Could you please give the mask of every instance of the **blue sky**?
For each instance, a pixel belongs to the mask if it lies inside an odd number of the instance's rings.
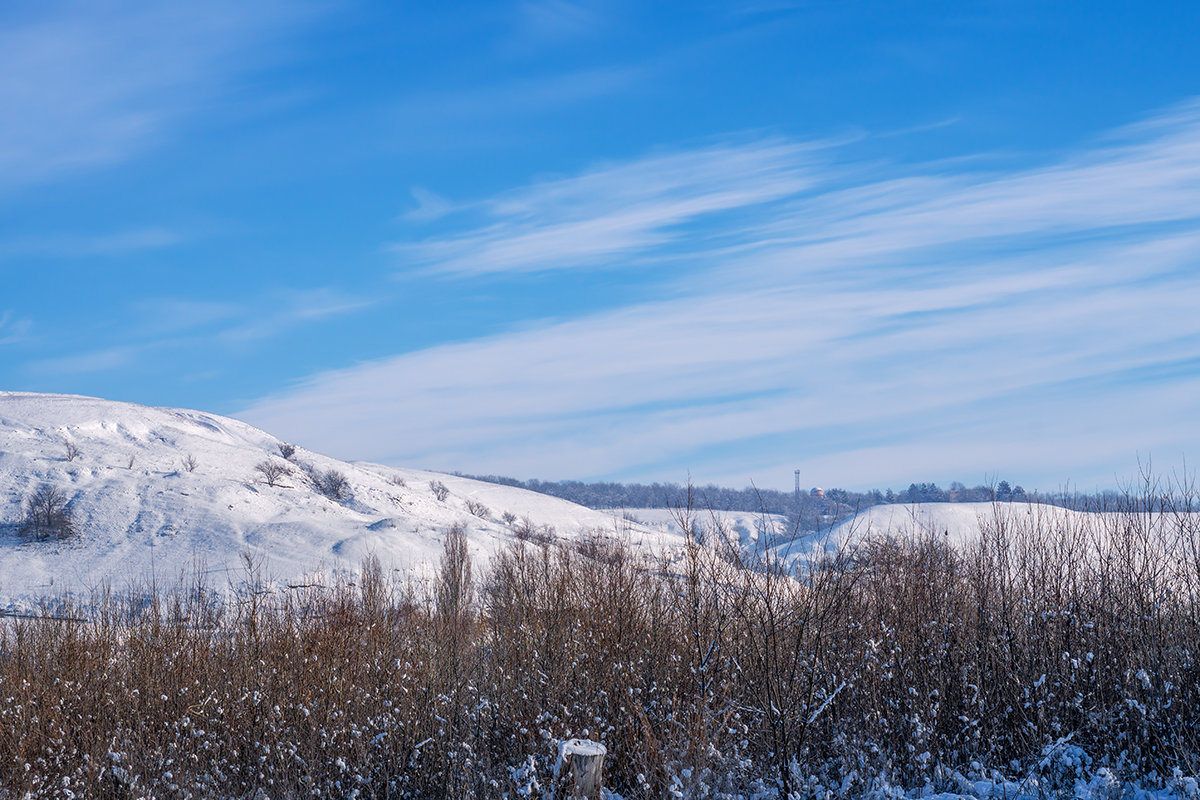
[[[115,1],[0,6],[0,371],[6,389],[76,393],[232,414],[316,450],[351,459],[547,479],[687,480],[787,488],[797,468],[806,483],[857,488],[1000,478],[1042,489],[1114,487],[1146,461],[1173,470],[1200,451],[1200,148],[1200,9],[1195,4],[770,2],[661,4],[544,2],[415,4],[336,2],[158,4]]]

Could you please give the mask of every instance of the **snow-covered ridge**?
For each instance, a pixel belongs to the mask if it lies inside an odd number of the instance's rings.
[[[597,511],[530,491],[427,471],[339,461],[298,447],[290,460],[283,459],[278,438],[238,420],[193,410],[148,407],[79,396],[0,392],[0,606],[95,589],[108,582],[116,590],[154,580],[162,587],[201,569],[214,587],[244,578],[245,557],[262,564],[267,577],[283,581],[305,580],[315,572],[354,571],[372,554],[397,576],[420,576],[440,555],[445,532],[454,524],[464,524],[473,557],[480,566],[524,524],[569,539],[600,533],[661,553],[683,542],[675,510]],[[815,547],[834,546],[871,536],[938,533],[956,544],[972,541],[997,513],[1050,530],[1105,523],[1099,515],[1045,506],[937,503],[875,506],[821,534],[791,539],[783,517],[735,512],[695,512],[694,521],[702,530],[721,528],[729,542],[751,552],[767,546],[786,559],[803,559]],[[80,535],[67,541],[26,542],[16,532],[26,497],[47,482],[67,495]],[[337,501],[322,495],[300,466],[344,473],[350,491]],[[255,466],[269,460],[293,470],[271,487]],[[444,483],[449,495],[440,501],[430,483]]]
[[[150,407],[77,396],[0,392],[0,603],[91,591],[107,582],[117,589],[154,580],[165,586],[200,567],[217,586],[242,576],[244,555],[263,562],[265,574],[281,581],[297,580],[317,570],[354,570],[372,553],[390,570],[413,575],[440,555],[445,530],[457,523],[465,524],[473,557],[482,562],[513,536],[522,519],[566,539],[600,533],[622,536],[638,547],[670,547],[672,535],[538,493],[438,473],[340,461],[298,447],[289,462],[281,456],[279,439],[237,420],[198,411]],[[25,542],[16,533],[26,496],[46,482],[66,492],[80,535],[65,542]],[[349,495],[336,502],[319,493],[297,464],[308,464],[318,472],[339,471],[348,479]],[[255,467],[268,459],[293,471],[270,487]],[[440,482],[450,491],[443,501],[436,497],[429,483]]]

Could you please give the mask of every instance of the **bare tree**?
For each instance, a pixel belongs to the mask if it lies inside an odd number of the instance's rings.
[[[199,463],[193,454],[189,453],[184,459],[182,463],[185,470],[190,473],[195,472]]]
[[[275,487],[280,486],[279,480],[287,475],[291,475],[291,470],[283,464],[268,459],[261,462],[255,466],[255,470],[260,473],[268,486]]]
[[[459,622],[470,613],[474,595],[474,586],[465,526],[461,523],[456,523],[448,529],[445,539],[435,591],[435,610],[439,620]]]
[[[80,455],[80,451],[77,445],[73,442],[68,440],[64,444],[64,454],[67,461],[72,462]]]
[[[444,502],[447,498],[449,494],[449,489],[443,482],[434,480],[429,483],[429,487],[436,499],[440,502]]]
[[[65,493],[61,490],[49,484],[42,484],[26,499],[23,516],[18,526],[18,532],[24,537],[39,540],[68,538],[76,533],[72,514]]]
[[[490,510],[486,505],[479,501],[472,499],[468,499],[465,501],[468,511],[473,515],[482,519],[487,519],[490,515]]]

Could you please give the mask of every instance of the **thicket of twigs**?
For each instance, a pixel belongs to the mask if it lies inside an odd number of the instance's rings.
[[[1200,773],[1200,523],[1185,500],[1148,493],[1110,513],[1070,519],[1035,506],[997,505],[981,542],[954,550],[936,533],[899,540],[875,537],[804,562],[798,571],[773,554],[747,556],[697,542],[669,561],[649,562],[607,536],[568,546],[526,540],[499,553],[484,576],[472,576],[461,531],[450,531],[439,574],[426,588],[390,585],[377,564],[368,564],[355,584],[266,592],[250,581],[234,603],[204,589],[134,601],[112,597],[59,618],[6,620],[0,640],[0,786],[12,797],[541,797],[560,738],[589,736],[608,745],[607,786],[627,797],[861,795],[879,783],[942,788],[995,767],[1034,779],[1038,793],[1071,792],[1072,768],[1107,766],[1118,776],[1141,778]],[[1070,747],[1071,759],[1054,759],[1055,749]]]

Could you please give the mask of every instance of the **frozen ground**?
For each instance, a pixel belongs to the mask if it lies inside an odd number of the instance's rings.
[[[155,580],[162,586],[200,568],[216,586],[243,577],[245,556],[262,564],[266,576],[282,581],[303,580],[314,571],[354,570],[371,553],[399,575],[417,575],[440,555],[444,533],[454,523],[465,524],[473,557],[482,562],[513,536],[513,528],[524,522],[568,539],[599,533],[622,536],[638,547],[669,547],[672,535],[542,494],[425,471],[338,461],[297,447],[290,463],[280,456],[279,439],[234,419],[196,411],[149,407],[74,396],[0,392],[0,604],[26,605],[40,597],[89,592],[107,582],[118,590]],[[16,533],[25,497],[42,483],[54,484],[66,493],[81,535],[62,542],[25,542]],[[318,471],[340,470],[348,480],[349,494],[337,503],[317,492],[297,463],[309,463]],[[293,471],[269,487],[255,466],[268,459]],[[442,482],[450,492],[443,502],[437,499],[429,483]],[[78,455],[68,460],[68,445],[78,449]],[[506,511],[518,522],[505,522]]]

